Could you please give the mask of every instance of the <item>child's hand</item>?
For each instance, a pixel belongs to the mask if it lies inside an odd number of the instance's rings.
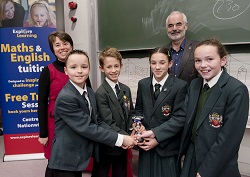
[[[149,131],[143,131],[140,136],[143,138],[155,138],[155,135],[152,130],[147,130]]]
[[[123,139],[122,148],[127,149],[131,148],[135,145],[137,145],[137,143],[134,139],[133,137],[127,135],[123,135]]]
[[[145,128],[140,122],[140,127],[138,127],[136,123],[133,123],[132,126],[133,130],[141,132],[145,130]]]
[[[134,129],[133,129],[130,135],[131,137],[135,137],[134,136],[136,132]]]
[[[36,22],[35,28],[36,27],[42,27],[42,26],[41,22]]]
[[[197,173],[196,177],[201,177],[199,173]]]
[[[146,151],[153,149],[155,146],[159,144],[155,138],[145,138],[143,142],[144,143],[138,143],[137,145],[142,149]]]

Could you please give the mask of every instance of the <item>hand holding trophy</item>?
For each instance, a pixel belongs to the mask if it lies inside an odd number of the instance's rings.
[[[141,133],[145,128],[141,123],[141,121],[145,118],[141,116],[133,116],[132,119],[134,123],[133,126],[134,130],[133,131],[135,136],[136,134],[136,139],[138,140],[135,140],[139,143],[143,143],[144,141],[144,139],[140,137]]]

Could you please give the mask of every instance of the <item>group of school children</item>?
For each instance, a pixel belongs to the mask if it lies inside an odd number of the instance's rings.
[[[171,176],[230,176],[234,177],[240,176],[237,163],[239,146],[243,136],[248,115],[248,107],[249,99],[247,87],[242,83],[228,74],[225,69],[227,53],[221,43],[215,39],[210,39],[202,42],[196,46],[194,53],[195,67],[201,76],[192,81],[190,85],[186,82],[169,74],[169,70],[173,63],[170,50],[164,47],[155,48],[150,55],[149,62],[152,75],[139,81],[134,111],[130,88],[118,81],[118,77],[122,68],[122,58],[118,50],[114,48],[107,48],[102,51],[99,58],[100,70],[107,76],[95,93],[86,86],[85,82],[89,75],[90,66],[87,54],[82,51],[72,50],[66,58],[65,72],[70,79],[58,95],[55,106],[55,137],[53,143],[52,154],[49,161],[49,167],[58,171],[79,173],[79,177],[86,167],[94,150],[94,164],[92,176],[107,176],[112,165],[112,176],[127,176],[127,150],[135,145],[139,148],[138,177]],[[143,138],[143,142],[131,142],[114,146],[117,142],[117,132],[121,135],[128,135],[129,128],[132,124],[131,119],[132,114],[144,117],[142,124],[144,129],[140,135],[131,135],[135,141],[139,136]],[[100,142],[99,151],[95,152],[95,142]],[[160,90],[157,97],[155,85],[160,84]],[[87,91],[87,104],[81,95]],[[99,124],[99,118],[109,126]],[[203,89],[203,85],[209,85],[208,89]],[[122,102],[117,98],[122,94]],[[117,86],[121,93],[116,92]],[[185,155],[184,161],[180,160]],[[97,118],[97,108],[99,113]]]

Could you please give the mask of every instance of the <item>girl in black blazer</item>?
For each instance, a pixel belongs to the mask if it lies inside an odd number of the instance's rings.
[[[224,69],[227,61],[227,53],[224,47],[217,39],[210,39],[202,42],[197,46],[194,52],[195,66],[201,77],[193,80],[191,83],[184,105],[184,110],[186,114],[186,118],[184,130],[181,142],[181,148],[179,157],[185,156],[181,177],[240,177],[237,161],[240,144],[244,134],[248,117],[249,103],[249,99],[248,90],[246,86],[238,80],[230,76]]]
[[[183,118],[179,119],[173,119],[172,116],[181,109],[186,93],[188,87],[188,83],[173,76],[168,74],[169,69],[172,65],[171,53],[169,49],[162,47],[160,48],[155,48],[150,55],[149,61],[151,72],[153,73],[152,77],[145,78],[139,81],[135,109],[136,115],[143,116],[144,118],[142,122],[143,125],[147,131],[143,132],[151,133],[151,137],[146,137],[144,142],[139,144],[139,164],[138,177],[179,177],[181,167],[176,165],[178,156],[181,133],[180,129],[184,126],[181,123]],[[167,123],[177,126],[182,126],[178,129],[172,129],[171,133],[165,133],[164,130]],[[171,135],[171,137],[167,137]]]

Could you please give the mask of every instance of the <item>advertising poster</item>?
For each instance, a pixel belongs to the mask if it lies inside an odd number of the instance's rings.
[[[1,58],[0,73],[1,78],[0,81],[0,94],[2,117],[2,123],[4,135],[4,146],[5,150],[4,161],[21,160],[44,158],[42,145],[38,142],[39,132],[39,126],[37,113],[38,105],[38,84],[40,73],[44,67],[56,59],[50,50],[48,43],[48,36],[51,32],[56,30],[54,2],[44,1],[28,1],[25,5],[15,0],[14,4],[10,1],[6,1],[5,10],[5,20],[1,20],[0,37],[0,60]]]

